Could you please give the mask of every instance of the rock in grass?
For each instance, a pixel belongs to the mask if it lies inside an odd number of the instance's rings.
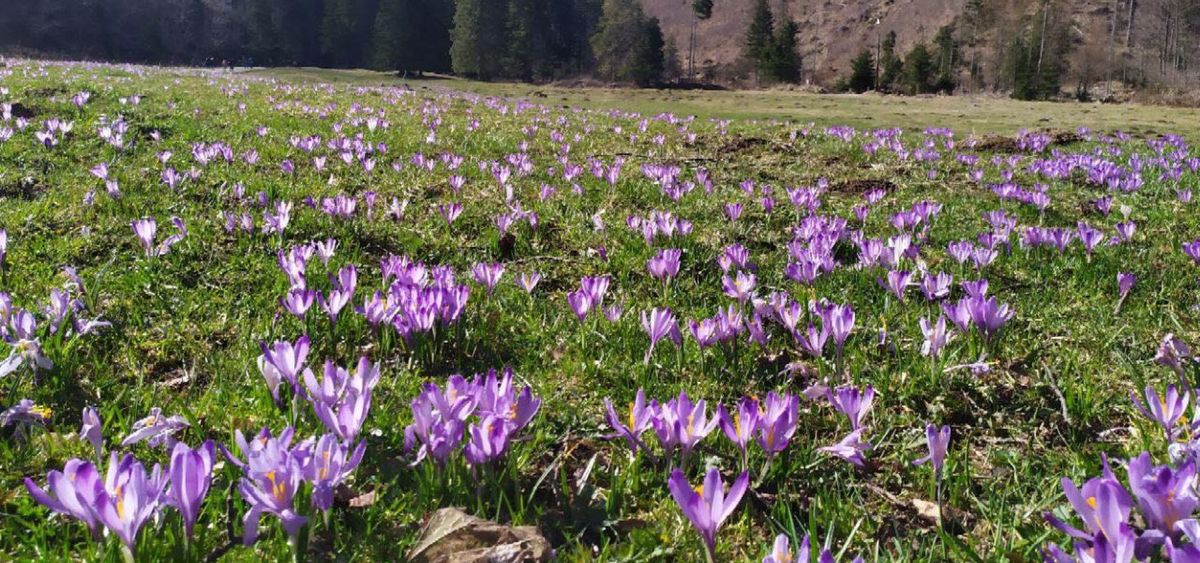
[[[473,517],[456,508],[444,508],[433,513],[420,531],[416,545],[407,553],[405,559],[414,563],[447,563],[538,562],[549,561],[553,555],[553,550],[548,541],[533,527],[511,527]]]

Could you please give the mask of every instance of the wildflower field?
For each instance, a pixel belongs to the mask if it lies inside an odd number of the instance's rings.
[[[0,560],[324,560],[803,561],[1200,561],[1197,374],[1200,220],[1193,198],[1200,162],[1187,137],[1168,134],[1174,110],[1160,109],[1164,131],[1132,134],[1035,120],[1021,133],[965,132],[950,121],[902,129],[698,117],[661,109],[635,113],[458,91],[282,79],[241,73],[10,60],[0,70],[0,535]],[[430,516],[449,506],[504,527],[509,542],[477,537],[474,554],[453,553],[431,533]]]

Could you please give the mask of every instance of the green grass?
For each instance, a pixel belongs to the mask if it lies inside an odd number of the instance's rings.
[[[573,88],[513,83],[489,83],[450,78],[402,79],[393,74],[362,70],[342,70],[307,68],[249,70],[245,74],[295,81],[373,86],[405,85],[419,92],[465,91],[483,95],[528,99],[551,107],[564,106],[604,110],[615,108],[649,115],[669,111],[681,116],[694,115],[703,118],[773,120],[826,125],[848,125],[860,128],[891,128],[920,129],[931,126],[951,128],[961,134],[1011,134],[1023,129],[1052,129],[1072,131],[1082,126],[1105,131],[1119,130],[1146,136],[1171,133],[1197,138],[1200,134],[1200,110],[1128,104],[1025,102],[998,96],[933,96],[911,97],[873,95],[833,95],[781,90],[698,91],[613,88]]]
[[[720,532],[717,551],[721,560],[760,560],[776,533],[809,534],[869,559],[908,561],[1035,560],[1046,541],[1065,542],[1040,516],[1066,506],[1057,481],[1097,475],[1101,451],[1117,458],[1166,449],[1151,426],[1136,418],[1127,393],[1171,378],[1152,362],[1158,341],[1167,331],[1196,343],[1196,269],[1179,247],[1200,234],[1200,220],[1153,171],[1139,193],[1116,194],[1112,217],[1096,215],[1087,203],[1106,192],[1075,177],[1049,183],[1053,202],[1044,215],[974,185],[949,150],[934,165],[862,152],[863,136],[848,144],[821,132],[792,138],[804,123],[906,128],[905,147],[921,147],[921,126],[951,127],[961,135],[1041,128],[1197,133],[1198,113],[1166,108],[1026,103],[976,98],[901,99],[771,92],[690,92],[579,90],[441,80],[409,81],[413,94],[389,87],[403,82],[367,71],[282,70],[229,73],[18,62],[5,70],[0,98],[35,114],[29,129],[0,144],[0,223],[11,239],[1,288],[17,306],[39,310],[69,264],[79,268],[88,310],[114,326],[68,342],[43,341],[54,368],[34,379],[26,368],[0,382],[0,406],[28,397],[55,412],[27,441],[0,435],[0,552],[16,560],[119,559],[116,538],[93,547],[82,524],[48,516],[21,484],[90,451],[75,435],[84,405],[99,406],[110,449],[155,405],[192,423],[180,438],[193,445],[207,438],[232,445],[233,430],[282,429],[290,417],[275,408],[255,364],[260,342],[312,336],[311,366],[326,358],[348,366],[364,353],[384,369],[364,430],[368,454],[349,485],[354,494],[374,492],[373,505],[335,508],[331,522],[312,525],[311,558],[361,561],[396,560],[414,543],[422,517],[443,506],[460,506],[481,517],[539,527],[565,561],[698,560],[703,546],[667,493],[668,464],[629,456],[623,441],[608,441],[603,399],[625,406],[640,387],[662,402],[684,390],[715,405],[774,390],[797,394],[820,380],[874,386],[878,395],[868,426],[870,468],[861,471],[816,450],[845,436],[849,424],[822,402],[804,402],[794,442]],[[1066,253],[1015,248],[982,273],[1017,314],[991,351],[991,372],[937,371],[920,354],[919,317],[938,314],[914,289],[901,304],[876,285],[882,270],[843,266],[806,288],[784,277],[790,228],[800,221],[783,187],[815,185],[823,178],[831,185],[818,212],[852,219],[861,194],[843,188],[851,180],[891,181],[895,188],[872,213],[864,229],[869,237],[890,237],[889,216],[925,199],[944,204],[921,254],[922,263],[965,280],[980,275],[946,257],[946,244],[978,235],[985,211],[1003,207],[1023,224],[1072,227],[1082,218],[1111,234],[1125,204],[1139,227],[1132,243],[1100,247],[1089,261],[1077,245]],[[327,290],[326,274],[354,263],[361,287],[351,306],[381,286],[379,260],[390,253],[452,268],[473,290],[461,322],[408,348],[391,332],[379,337],[348,307],[335,327],[314,307],[303,324],[278,306],[289,284],[275,262],[278,249],[330,237],[341,242],[328,268],[313,258],[309,283]],[[750,249],[761,296],[775,289],[854,305],[858,322],[846,348],[846,371],[803,355],[777,326],[767,349],[746,345],[701,351],[686,334],[681,351],[664,340],[645,366],[647,340],[637,316],[652,307],[670,307],[681,320],[709,317],[728,305],[715,261],[725,245],[738,242]],[[424,384],[507,365],[544,400],[540,414],[503,463],[483,477],[470,475],[460,457],[444,472],[402,451],[411,400]],[[138,544],[140,559],[286,559],[287,537],[268,517],[254,547],[233,546],[246,506],[236,492],[237,467],[221,463],[188,553],[173,511],[156,530],[150,523]],[[926,420],[954,427],[944,495],[960,521],[944,533],[917,513],[912,500],[933,500],[930,470],[910,463],[923,455]],[[506,208],[503,191],[478,163],[504,159],[526,140],[534,172],[511,180],[521,206],[540,215],[536,231],[521,223],[507,252],[493,221]],[[225,233],[221,210],[249,211],[260,226],[262,210],[231,195],[240,182],[251,200],[260,192],[296,203],[284,236]],[[624,305],[621,321],[577,321],[564,298],[586,274],[613,276],[608,302]],[[716,186],[672,201],[640,173],[644,163],[679,163],[689,181],[698,165],[710,170]],[[144,257],[129,223],[145,215],[158,218],[160,239],[173,231],[167,218],[181,216],[191,233],[165,257]],[[302,204],[301,199],[377,191],[376,218],[333,219]],[[624,220],[665,209],[695,223],[694,234],[648,244]],[[388,146],[371,176],[325,147],[339,122],[343,133]],[[716,429],[694,454],[689,472],[694,483],[704,464],[735,474],[739,454]],[[409,163],[412,153],[464,155],[462,196],[450,192],[445,165],[429,173]],[[668,290],[646,274],[645,261],[668,246],[684,249],[682,269]],[[552,130],[564,132],[583,194],[544,172],[558,161]],[[54,149],[39,147],[32,133],[52,116],[74,121],[74,131]],[[492,296],[469,279],[473,263],[505,261],[505,277]],[[945,366],[972,363],[983,350],[978,335],[958,337],[946,350]],[[190,144],[219,142],[231,146],[235,162],[193,165]],[[101,121],[121,115],[133,147],[119,152],[95,135]],[[610,164],[617,154],[629,158],[614,189],[586,171],[589,156]],[[169,166],[201,173],[174,192],[160,182],[159,152],[173,151]],[[745,179],[774,186],[777,210],[769,215],[737,187]],[[319,173],[289,138],[318,135],[329,168]],[[106,161],[125,196],[113,201],[87,169]],[[383,110],[391,127],[368,132],[354,107]],[[1117,311],[1116,272],[1134,272],[1139,284]],[[693,143],[674,124],[650,118],[665,111],[700,117],[687,124]],[[544,276],[531,296],[512,284],[517,274],[533,270]],[[409,202],[399,223],[378,217],[393,197]],[[1021,154],[1016,181],[1025,188],[1039,181],[1022,166],[1046,155]],[[131,450],[147,464],[167,461],[167,452],[140,444]],[[435,206],[464,202],[463,216],[447,227]],[[298,437],[324,432],[309,411],[298,422]],[[745,203],[745,216],[733,224],[721,212],[726,202]],[[1137,139],[1123,145],[1119,162],[1150,149]],[[1089,155],[1100,143],[1078,142],[1053,148]],[[81,110],[69,101],[81,89],[93,94]],[[557,187],[557,197],[538,201],[543,183]],[[442,121],[432,145],[426,138],[431,120]],[[987,183],[1001,181],[997,167],[985,165]],[[262,156],[254,166],[240,160],[252,148]],[[145,96],[137,107],[118,103],[134,93]],[[297,163],[292,175],[279,171],[283,158]],[[563,110],[567,106],[641,113]],[[81,203],[95,189],[95,205]]]

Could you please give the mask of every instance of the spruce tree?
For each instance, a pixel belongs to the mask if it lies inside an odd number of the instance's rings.
[[[483,80],[489,80],[502,74],[507,52],[507,3],[496,0],[456,0],[451,52],[452,66],[455,73]]]
[[[895,51],[897,37],[895,31],[890,31],[882,41],[879,68],[880,66],[879,88],[884,91],[892,91],[901,75],[903,67],[903,60],[897,56]]]
[[[939,92],[952,93],[956,85],[955,73],[959,62],[957,42],[953,34],[953,29],[949,26],[942,26],[934,37],[935,52],[934,61],[936,69],[936,75],[932,89]]]
[[[320,49],[331,66],[349,66],[353,61],[353,50],[348,48],[354,41],[354,0],[325,0],[325,15],[320,24]]]
[[[800,80],[802,68],[802,62],[798,49],[797,36],[799,32],[799,25],[794,21],[789,19],[780,26],[774,38],[771,46],[773,53],[770,58],[771,66],[770,78],[775,81],[794,83]]]
[[[381,70],[401,69],[401,58],[404,52],[410,48],[407,9],[410,0],[382,0],[373,31],[371,67]]]
[[[677,80],[683,75],[683,69],[679,59],[680,56],[677,44],[673,37],[668,37],[664,49],[664,66],[663,75],[666,80]]]
[[[663,67],[663,53],[664,41],[658,21],[645,16],[637,0],[604,0],[601,17],[591,43],[597,64],[597,72],[605,78],[615,81],[632,82],[642,85],[649,85],[661,79]]]
[[[851,74],[847,84],[848,88],[855,93],[862,93],[870,90],[874,88],[875,82],[874,61],[871,52],[864,48],[851,62]]]
[[[924,44],[918,43],[905,57],[903,69],[903,75],[904,84],[910,94],[923,94],[932,91],[932,80],[935,69],[933,60],[928,50]]]
[[[747,29],[743,44],[743,54],[753,67],[757,76],[761,76],[763,72],[769,65],[769,60],[772,54],[771,49],[773,38],[774,19],[767,0],[757,0],[755,6],[750,23]]]
[[[334,66],[341,67],[350,66],[354,61],[354,53],[350,46],[354,44],[354,25],[353,0],[327,0],[325,8],[321,31],[322,45],[322,52],[327,62]]]

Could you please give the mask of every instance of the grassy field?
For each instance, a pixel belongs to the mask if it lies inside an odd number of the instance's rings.
[[[487,83],[456,79],[400,79],[392,73],[358,70],[293,68],[246,71],[247,75],[277,78],[281,80],[373,86],[407,86],[419,92],[467,91],[484,95],[526,99],[552,107],[563,106],[604,110],[615,108],[650,115],[661,112],[710,118],[748,120],[777,120],[816,125],[847,125],[859,128],[891,128],[923,129],[930,126],[947,127],[963,135],[992,133],[1011,134],[1023,129],[1052,129],[1073,130],[1081,126],[1110,131],[1119,130],[1139,135],[1178,134],[1194,139],[1200,134],[1200,110],[1124,104],[1025,102],[997,96],[953,96],[905,97],[872,95],[828,95],[779,90],[721,91],[647,90],[619,88],[571,88],[510,83]]]
[[[335,560],[403,560],[429,513],[448,506],[504,524],[536,526],[564,561],[691,561],[705,558],[705,544],[675,500],[713,468],[727,485],[744,474],[749,488],[715,535],[716,561],[761,561],[778,535],[828,548],[842,561],[1034,561],[1051,541],[1069,550],[1073,539],[1046,523],[1046,511],[1089,531],[1083,550],[1164,527],[1180,547],[1187,537],[1140,508],[1111,539],[1075,515],[1059,481],[1097,478],[1106,453],[1117,475],[1095,486],[1127,489],[1125,462],[1142,452],[1186,475],[1196,451],[1181,408],[1163,417],[1168,433],[1137,411],[1128,395],[1180,381],[1155,355],[1165,334],[1198,343],[1197,264],[1181,247],[1200,236],[1194,154],[1184,140],[1146,134],[1200,132],[1197,112],[1163,108],[1024,103],[976,98],[903,99],[768,92],[577,90],[439,80],[401,82],[372,72],[306,70],[228,72],[12,61],[0,73],[0,247],[3,335],[13,353],[0,367],[0,405],[13,417],[0,433],[0,553],[14,560],[119,560],[123,555],[141,560]],[[189,541],[182,511],[164,499],[190,489],[109,461],[109,452],[174,469],[177,439],[185,450],[213,441],[212,480]],[[701,415],[665,405],[681,393],[742,414],[729,430],[750,432],[744,449]],[[639,389],[657,402],[634,450],[619,436]],[[913,465],[928,453],[926,423],[952,429],[944,466]],[[51,515],[27,485],[79,500],[75,518]],[[945,312],[950,341],[927,355],[922,325]],[[96,464],[100,482],[46,477],[71,461]],[[1131,487],[1138,500],[1194,499],[1193,480],[1166,494]],[[508,367],[514,388],[454,380]],[[102,420],[102,455],[81,423],[87,406]],[[311,347],[299,370],[283,348],[305,337]],[[247,544],[244,516],[264,509],[256,543]],[[329,466],[362,443],[366,449],[357,468]],[[296,433],[291,444],[265,438],[236,443],[263,430]],[[828,446],[869,441],[861,459]],[[156,218],[157,232],[141,240],[134,221]],[[1194,361],[1183,352],[1178,369],[1194,385]],[[833,320],[831,303],[853,309],[854,321]],[[1072,133],[1013,138],[1023,127]],[[856,409],[850,397],[871,389],[874,403]],[[1118,294],[1121,274],[1137,277],[1127,296]],[[306,385],[303,365],[328,385]],[[690,485],[668,489],[675,468]]]

